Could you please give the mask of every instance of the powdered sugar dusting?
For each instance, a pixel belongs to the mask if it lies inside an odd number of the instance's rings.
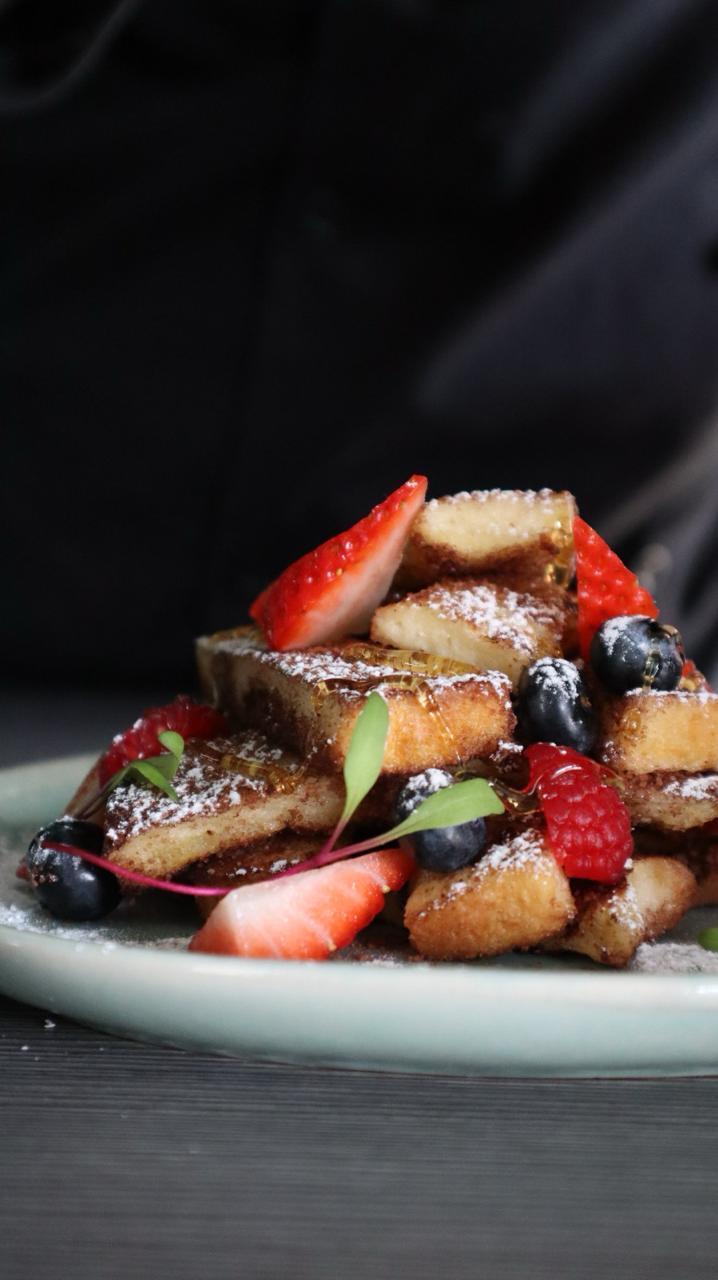
[[[473,880],[484,878],[491,872],[519,867],[536,869],[544,851],[544,837],[540,831],[531,828],[511,836],[504,841],[491,846],[483,858],[471,868]]]
[[[674,776],[664,784],[664,790],[666,794],[677,797],[683,800],[695,800],[699,801],[718,800],[718,774],[714,773],[705,774],[683,774]]]
[[[441,896],[418,914],[422,917],[431,910],[439,907],[472,889],[491,874],[521,868],[537,874],[544,847],[544,840],[541,833],[535,829],[527,829],[516,834],[499,843],[493,844],[479,862],[462,869],[458,876]]]
[[[455,494],[429,500],[425,505],[432,508],[447,504],[460,504],[468,502],[479,504],[490,502],[510,506],[526,507],[540,505],[552,511],[558,501],[564,500],[564,494],[545,488],[538,490],[510,490],[494,488],[489,490],[460,491]]]
[[[404,680],[422,679],[434,691],[463,684],[486,683],[508,699],[511,689],[510,683],[501,672],[451,671],[448,666],[445,672],[435,672],[428,663],[425,673],[421,669],[421,665],[412,654],[403,665],[398,650],[393,661],[383,661],[380,649],[375,659],[356,657],[350,650],[346,657],[340,651],[326,650],[305,650],[280,653],[269,651],[257,654],[257,659],[291,677],[296,677],[311,685],[331,685],[341,690],[343,696],[366,696],[373,689],[381,693],[388,693]],[[362,651],[368,655],[368,645]]]
[[[585,693],[581,672],[573,663],[566,659],[558,659],[544,656],[532,665],[532,670],[541,672],[543,688],[557,694],[563,694],[572,699],[578,699]]]
[[[715,708],[718,707],[718,694],[705,690],[697,690],[693,691],[677,689],[673,690],[659,690],[651,688],[624,695],[626,699],[634,700],[638,698],[659,699],[671,699],[684,704]]]
[[[135,785],[118,788],[107,798],[106,846],[109,851],[151,827],[178,825],[189,818],[214,814],[239,805],[249,796],[266,793],[272,787],[266,771],[281,768],[291,778],[299,773],[301,765],[297,758],[274,746],[259,732],[247,731],[236,736],[188,743],[173,781],[177,801],[157,790]],[[231,760],[231,768],[222,762]]]
[[[409,778],[402,789],[402,797],[411,802],[416,798],[417,803],[432,793],[450,785],[455,781],[452,775],[445,770],[431,767]]]
[[[630,933],[635,933],[643,929],[644,921],[635,890],[629,881],[618,890],[611,894],[608,910],[612,919],[619,923]]]
[[[539,631],[548,631],[556,644],[559,640],[563,623],[563,612],[559,606],[535,596],[483,582],[460,581],[455,584],[438,584],[405,600],[404,604],[411,608],[428,608],[442,618],[468,623],[472,628],[487,638],[501,645],[529,655],[535,652]]]
[[[640,944],[629,966],[632,971],[653,974],[718,974],[718,954],[707,950],[697,943],[660,941]]]

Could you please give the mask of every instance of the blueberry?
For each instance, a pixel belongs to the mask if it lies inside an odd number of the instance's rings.
[[[467,823],[415,833],[409,838],[418,864],[425,869],[438,872],[452,871],[475,861],[483,851],[486,843],[486,824],[482,817]],[[410,778],[398,795],[395,812],[397,823],[406,819],[428,795],[452,784],[454,780],[450,774],[440,769],[428,769],[422,773]]]
[[[609,691],[619,695],[638,688],[666,691],[675,689],[679,682],[685,658],[681,636],[676,629],[643,615],[614,617],[603,623],[593,637],[590,654],[592,667],[597,677]]]
[[[25,857],[37,898],[45,908],[58,918],[79,921],[97,919],[107,914],[117,906],[120,896],[119,882],[110,872],[72,855],[46,848],[50,841],[74,846],[96,854],[101,852],[104,832],[96,824],[66,817],[55,821],[39,831],[31,841]]]
[[[569,747],[583,754],[589,754],[597,742],[598,726],[583,674],[572,662],[561,658],[541,658],[523,671],[519,685],[518,698],[518,713],[520,728],[524,739],[529,742],[547,742]]]

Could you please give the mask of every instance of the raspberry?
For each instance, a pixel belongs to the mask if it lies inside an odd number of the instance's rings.
[[[536,787],[554,856],[568,876],[612,884],[621,879],[626,862],[633,850],[630,816],[624,803],[616,791],[603,780],[601,766],[570,749],[542,743],[526,747],[530,773],[530,787]]]
[[[594,530],[579,517],[574,517],[573,528],[577,582],[578,616],[577,626],[580,649],[584,660],[588,659],[591,640],[598,627],[609,618],[628,615],[642,615],[652,618],[657,617],[658,609],[650,593],[640,585],[637,578]]]
[[[178,695],[174,701],[163,707],[150,708],[128,729],[115,736],[110,746],[99,761],[100,782],[102,786],[120,769],[133,760],[146,758],[159,754],[163,749],[157,733],[172,729],[184,738],[210,738],[227,730],[227,723],[224,717],[212,707],[196,703],[186,695]]]

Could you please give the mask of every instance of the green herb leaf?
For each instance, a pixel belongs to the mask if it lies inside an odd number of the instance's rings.
[[[356,721],[344,763],[344,779],[346,791],[346,798],[339,829],[344,827],[375,783],[381,770],[389,722],[388,708],[384,699],[377,692],[371,692]]]
[[[166,749],[179,762],[184,750],[185,742],[182,736],[177,732],[170,730],[165,730],[157,734],[159,741]]]
[[[385,834],[383,840],[398,839],[421,831],[457,825],[504,811],[504,805],[495,791],[484,778],[474,778],[465,780],[438,790],[428,797],[401,823]]]
[[[169,780],[155,764],[156,757],[152,759],[134,761],[128,768],[130,773],[136,775],[136,779],[145,780],[165,793],[176,802],[178,801],[177,793]]]
[[[177,771],[185,746],[184,740],[180,734],[166,729],[158,734],[158,741],[168,749],[158,756],[131,761],[112,776],[101,793],[102,799],[118,787],[126,783],[138,783],[142,785],[148,782],[162,791],[177,803],[178,796],[171,782]]]
[[[699,935],[698,940],[701,946],[710,951],[718,951],[718,927],[713,926],[705,929]]]

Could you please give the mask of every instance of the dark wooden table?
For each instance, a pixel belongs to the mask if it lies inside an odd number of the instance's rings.
[[[0,998],[0,1179],[0,1275],[3,1280],[145,1280],[199,1280],[354,1280],[362,1277],[422,1280],[712,1280],[718,1273],[718,1217],[715,1207],[718,1079],[659,1081],[531,1081],[432,1077],[268,1066],[124,1042]],[[42,754],[41,719],[18,715],[13,744],[5,747],[5,763]],[[68,751],[78,749],[117,707],[95,702],[85,719],[76,712],[63,740]]]

